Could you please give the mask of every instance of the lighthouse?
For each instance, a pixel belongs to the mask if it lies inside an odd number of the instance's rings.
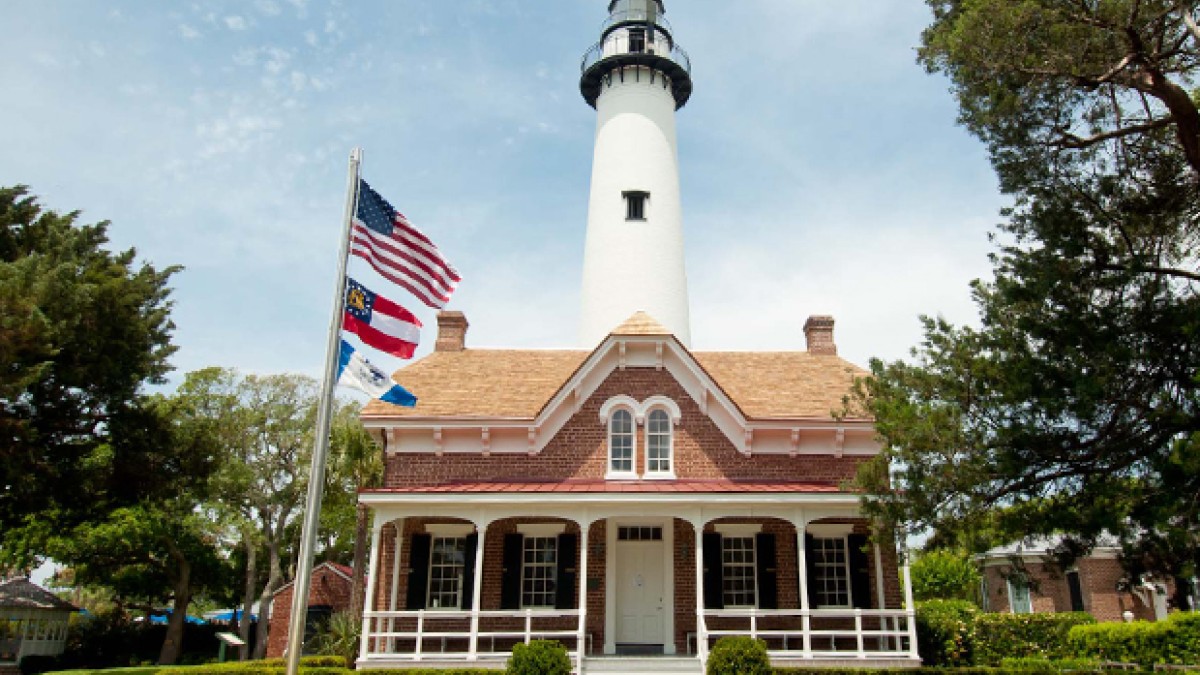
[[[675,112],[686,104],[692,92],[689,58],[676,42],[661,0],[611,0],[598,42],[583,56],[580,89],[584,99],[597,113],[583,271],[580,341],[587,348],[595,345],[638,310],[646,312],[674,334],[686,346],[691,345],[675,122]]]

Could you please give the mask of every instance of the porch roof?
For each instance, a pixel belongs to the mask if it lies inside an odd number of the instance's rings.
[[[71,612],[79,610],[74,605],[59,598],[47,590],[33,583],[26,578],[18,577],[0,583],[0,609],[21,609],[67,611]]]
[[[560,481],[454,481],[436,484],[368,489],[360,491],[364,495],[429,494],[442,493],[631,493],[709,493],[722,494],[739,493],[836,494],[845,492],[836,484],[829,482],[797,481],[736,481],[725,479],[670,480],[666,479],[632,480],[571,479]]]

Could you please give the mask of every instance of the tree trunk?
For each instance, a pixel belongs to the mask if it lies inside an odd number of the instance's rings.
[[[267,584],[259,598],[259,620],[256,635],[256,643],[253,654],[255,659],[260,659],[265,657],[271,606],[274,593],[283,583],[283,579],[278,542],[275,537],[271,535],[271,529],[269,525],[266,529],[268,541],[268,548],[270,573]]]
[[[190,564],[184,557],[182,552],[171,542],[168,546],[170,556],[175,562],[175,573],[167,572],[171,578],[174,599],[172,611],[169,619],[167,630],[158,661],[159,665],[174,665],[182,652],[182,645],[187,612],[191,599],[190,576]]]
[[[357,505],[355,537],[352,566],[353,571],[350,612],[357,619],[362,616],[365,597],[365,566],[367,558],[367,539],[369,535],[369,509],[362,503]]]
[[[244,661],[250,657],[250,632],[252,611],[254,599],[257,571],[257,562],[256,558],[257,548],[253,536],[249,533],[243,533],[243,542],[246,550],[247,560],[243,601],[242,617],[239,623],[239,636],[244,643],[238,648],[238,659]]]

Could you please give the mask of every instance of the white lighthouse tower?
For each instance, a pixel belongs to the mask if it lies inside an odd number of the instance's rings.
[[[598,111],[583,271],[581,341],[586,348],[596,345],[614,328],[641,309],[670,330],[686,347],[691,341],[684,253],[675,122],[675,111],[685,105],[692,91],[689,57],[675,42],[662,0],[611,0],[599,40],[582,59],[581,94]]]

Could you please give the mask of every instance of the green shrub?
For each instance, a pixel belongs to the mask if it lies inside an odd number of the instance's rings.
[[[1059,659],[1085,655],[1078,654],[1068,643],[1067,635],[1074,626],[1094,624],[1095,620],[1091,615],[1080,612],[1062,613],[1008,614],[981,614],[975,620],[975,635],[974,664],[994,666],[1006,658],[1030,657],[1048,659]]]
[[[1101,668],[1099,660],[1072,658],[1066,659],[1049,659],[1038,657],[1003,658],[998,666],[1003,671],[1017,672],[1035,674],[1056,674],[1064,672],[1086,673],[1093,672],[1100,672]]]
[[[1068,634],[1068,643],[1073,652],[1079,655],[1106,661],[1132,662],[1146,665],[1159,664],[1192,665],[1200,664],[1200,615],[1188,613],[1175,613],[1165,621],[1154,622],[1110,623],[1076,627]]]
[[[932,600],[917,605],[916,622],[918,649],[924,664],[932,666],[967,666],[972,664],[975,626],[975,621],[980,612],[974,604],[963,600]]]
[[[981,577],[977,567],[967,554],[949,551],[939,550],[923,553],[914,561],[911,567],[912,588],[914,597],[918,602],[936,599],[978,601]]]
[[[570,675],[573,667],[566,648],[560,642],[552,640],[534,640],[526,644],[518,644],[514,646],[505,672],[511,675]]]
[[[319,655],[340,657],[341,661],[336,665],[343,668],[357,660],[360,643],[362,620],[349,611],[336,612],[320,625],[310,644],[313,651]]]
[[[709,653],[707,664],[707,675],[771,675],[772,670],[764,641],[742,636],[726,636],[718,640]]]

